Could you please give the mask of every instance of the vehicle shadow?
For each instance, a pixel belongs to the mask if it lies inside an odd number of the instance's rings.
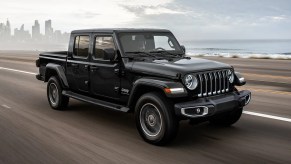
[[[137,131],[135,126],[134,115],[133,113],[124,113],[110,110],[93,105],[73,100],[70,104],[68,108],[62,112],[69,113],[75,113],[79,116],[78,118],[82,117],[81,121],[86,119],[87,123],[91,124],[91,128],[94,128],[94,124],[99,125],[106,127],[112,131],[116,131],[115,134],[120,136],[126,138],[130,139],[139,140],[143,143],[142,139],[139,135]],[[242,130],[234,125],[230,127],[223,127],[215,126],[211,125],[207,122],[195,125],[189,124],[189,121],[181,121],[179,131],[175,140],[171,143],[164,147],[172,148],[193,146],[198,144],[201,145],[213,144],[216,142],[220,142],[225,135],[230,138],[240,134]],[[127,133],[119,134],[120,131],[126,132]],[[119,135],[125,135],[127,136],[121,136]],[[95,135],[98,137],[98,134]]]

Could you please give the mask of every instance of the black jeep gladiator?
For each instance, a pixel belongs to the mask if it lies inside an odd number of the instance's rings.
[[[231,125],[238,121],[241,116],[244,107],[250,102],[251,92],[246,90],[238,91],[235,86],[245,85],[245,79],[229,65],[218,62],[203,59],[186,57],[185,52],[185,47],[180,45],[174,36],[169,30],[155,29],[92,29],[90,30],[76,30],[71,33],[68,51],[41,53],[35,65],[39,68],[39,73],[36,78],[47,83],[47,96],[49,104],[53,109],[62,110],[67,106],[71,98],[94,104],[113,110],[134,113],[138,131],[144,140],[152,144],[161,145],[168,143],[176,136],[179,125],[179,121],[188,119],[194,122],[210,121],[212,124],[227,126]]]

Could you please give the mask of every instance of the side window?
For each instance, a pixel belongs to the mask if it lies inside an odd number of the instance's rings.
[[[95,59],[99,59],[106,60],[106,59],[105,53],[107,53],[103,50],[112,48],[115,49],[115,46],[113,41],[113,37],[111,36],[97,36],[95,39],[95,44],[93,58]]]
[[[77,36],[75,37],[74,50],[74,56],[84,58],[88,57],[89,45],[90,40],[89,36]]]

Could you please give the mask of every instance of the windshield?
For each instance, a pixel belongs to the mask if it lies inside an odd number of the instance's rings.
[[[136,32],[132,33],[120,33],[119,35],[119,39],[124,52],[126,53],[143,52],[147,53],[164,52],[162,51],[179,54],[183,54],[183,52],[180,47],[178,43],[172,33],[167,32],[161,33],[147,32],[143,32],[139,33]]]

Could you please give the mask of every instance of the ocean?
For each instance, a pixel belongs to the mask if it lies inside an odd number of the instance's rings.
[[[249,57],[262,58],[274,58],[287,59],[291,59],[291,40],[198,40],[179,42],[186,47],[186,53],[191,56],[213,56],[232,57],[251,58]]]

